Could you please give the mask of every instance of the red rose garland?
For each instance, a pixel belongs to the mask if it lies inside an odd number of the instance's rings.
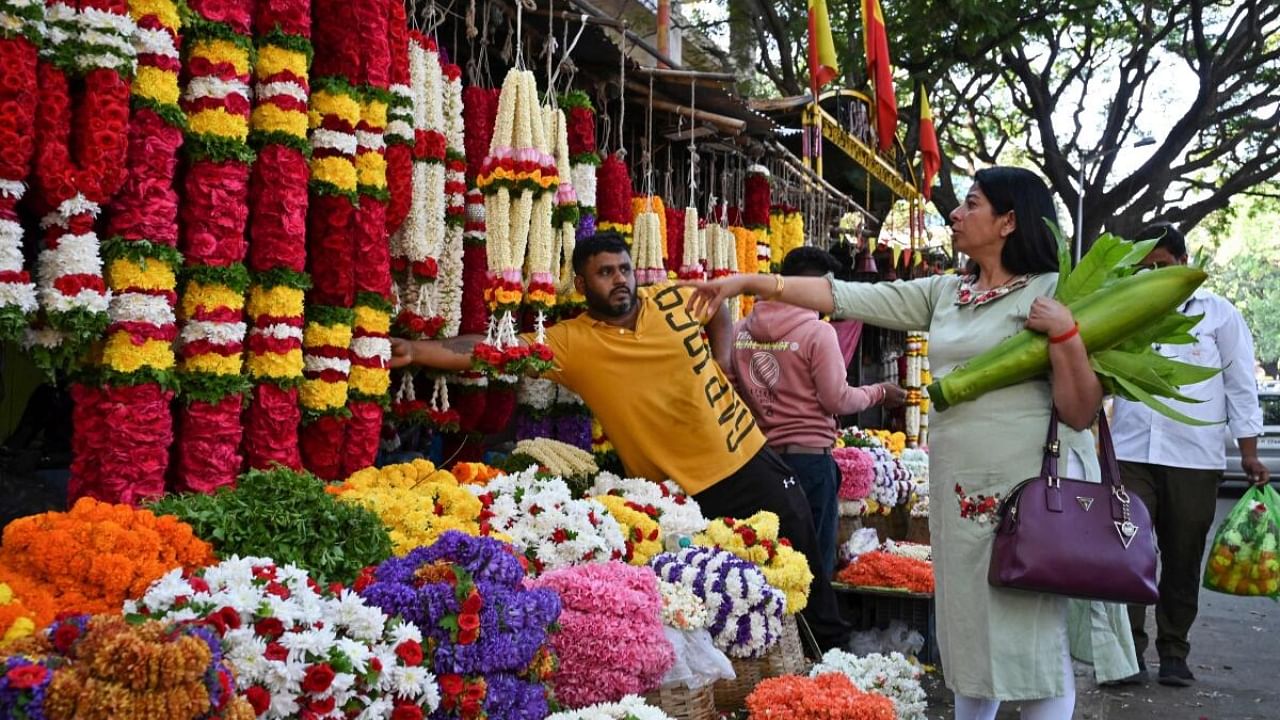
[[[36,362],[49,370],[70,365],[102,333],[108,322],[109,295],[102,272],[99,241],[93,226],[102,207],[119,188],[123,180],[127,145],[129,82],[137,60],[131,41],[135,29],[124,0],[82,0],[74,3],[51,2],[45,12],[50,35],[37,69],[39,97],[36,113],[35,177],[42,208],[45,249],[40,253],[37,287],[45,324],[27,338]],[[72,88],[79,87],[80,99],[73,103]],[[81,80],[73,87],[72,78]]]
[[[258,0],[253,16],[257,60],[254,69],[254,104],[250,120],[250,142],[259,154],[250,179],[249,255],[248,264],[253,277],[247,309],[251,324],[246,351],[246,370],[254,386],[245,417],[244,451],[249,468],[265,469],[277,464],[294,469],[301,469],[298,434],[301,417],[298,388],[303,378],[304,292],[310,286],[306,270],[306,221],[309,174],[307,151],[311,15],[310,0]]]
[[[408,214],[412,197],[413,151],[415,139],[413,128],[413,92],[409,64],[409,32],[403,3],[391,3],[388,25],[390,61],[390,86],[391,98],[385,135],[386,141],[387,186],[389,197],[386,216],[387,233],[394,234],[404,222]]]
[[[250,34],[252,0],[190,0],[194,20],[187,34],[186,84],[181,104],[188,117],[186,149],[189,157],[182,210],[182,244],[186,265],[186,280],[180,305],[179,369],[185,403],[179,416],[175,490],[208,492],[234,483],[244,464],[240,449],[243,432],[241,405],[248,384],[241,371],[245,336],[244,307],[249,278],[245,265],[250,165],[254,155],[248,144],[250,112],[250,61],[253,50]]]
[[[770,266],[771,252],[769,238],[771,201],[769,171],[761,165],[753,165],[748,168],[748,173],[744,183],[743,221],[747,228],[756,231],[757,245],[757,263],[762,272],[768,271]]]
[[[483,192],[474,187],[478,172],[488,152],[495,126],[500,90],[470,86],[463,90],[463,108],[464,142],[466,156],[468,191],[466,195],[466,218],[464,230],[463,290],[460,330],[462,334],[484,333],[487,326],[489,317],[485,295],[488,263],[486,249],[486,218]]]
[[[665,211],[667,218],[666,226],[667,230],[667,248],[666,269],[670,272],[678,272],[683,262],[684,248],[684,225],[685,211],[674,207],[666,207]]]
[[[177,274],[183,260],[178,252],[178,198],[175,185],[184,116],[178,105],[179,38],[180,16],[176,3],[162,1],[131,4],[130,11],[138,29],[133,39],[139,63],[132,89],[133,114],[130,125],[125,181],[109,209],[108,242],[104,247],[105,277],[112,294],[109,310],[110,323],[101,359],[102,388],[76,387],[73,392],[80,404],[77,413],[79,439],[68,492],[72,500],[87,495],[110,503],[134,503],[163,495],[173,431],[171,404],[175,384],[173,343],[177,335],[175,311]]]
[[[615,153],[608,156],[600,166],[597,187],[597,228],[602,231],[612,231],[620,233],[630,244],[632,229],[632,200],[634,193],[629,172],[621,153]]]
[[[350,413],[343,450],[342,476],[346,476],[373,464],[378,450],[384,409],[389,403],[390,366],[391,270],[386,214],[388,197],[385,134],[392,97],[390,91],[391,45],[389,26],[391,6],[401,0],[355,0],[359,36],[363,37],[361,65],[362,71],[357,77],[363,96],[360,122],[356,130],[358,145],[356,162],[359,198],[355,216],[354,233],[356,258],[354,283],[356,293],[353,337],[350,348],[351,362],[348,409]]]
[[[347,406],[355,296],[354,257],[354,204],[357,198],[356,129],[361,120],[361,96],[347,74],[360,71],[364,36],[359,32],[355,4],[346,0],[313,0],[312,42],[315,49],[309,123],[312,151],[307,246],[312,285],[308,298],[304,331],[304,380],[299,394],[304,426],[299,438],[304,467],[328,480],[341,476]]]
[[[30,0],[22,2],[0,1],[0,341],[17,341],[24,337],[31,318],[38,309],[35,287],[24,267],[23,230],[18,221],[16,207],[26,191],[25,181],[30,173],[35,147],[35,117],[38,94],[37,81],[37,48],[42,39],[43,4]]]

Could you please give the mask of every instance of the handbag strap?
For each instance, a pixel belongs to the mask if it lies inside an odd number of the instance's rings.
[[[1099,462],[1103,481],[1117,488],[1123,489],[1113,443],[1106,414],[1103,409],[1099,409],[1098,416],[1099,428],[1098,432],[1100,445]],[[1041,476],[1045,478],[1059,478],[1058,461],[1061,454],[1061,444],[1058,437],[1059,416],[1055,405],[1052,407],[1042,462]]]

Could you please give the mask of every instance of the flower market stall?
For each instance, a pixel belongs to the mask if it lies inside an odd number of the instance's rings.
[[[802,619],[814,574],[771,514],[711,518],[675,483],[628,477],[581,397],[528,373],[552,367],[544,330],[583,311],[570,264],[576,241],[604,229],[629,237],[641,285],[767,271],[795,246],[827,243],[841,216],[860,209],[772,139],[777,126],[737,96],[731,75],[659,66],[627,24],[590,10],[570,15],[548,2],[405,3],[400,0],[0,0],[0,92],[7,140],[0,169],[0,332],[72,398],[66,503],[8,522],[0,546],[0,717],[28,718],[707,719],[728,711],[767,717],[837,695],[845,717],[914,717],[918,676],[905,659],[830,656],[810,672]],[[928,507],[925,420],[907,418],[913,439],[850,430],[840,451],[843,502],[864,522]],[[441,339],[482,334],[469,372],[391,370],[392,338]],[[895,584],[903,546],[859,556],[858,584]],[[920,388],[929,378],[910,362],[903,375]]]

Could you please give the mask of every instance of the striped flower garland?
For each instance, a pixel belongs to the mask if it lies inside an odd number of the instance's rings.
[[[38,0],[0,0],[0,341],[17,341],[24,338],[31,319],[38,309],[35,285],[24,268],[23,229],[18,221],[17,206],[26,191],[26,180],[31,170],[36,138],[37,74],[37,52],[44,35],[44,4]]]
[[[362,43],[355,3],[344,0],[312,0],[312,40],[315,51],[310,102],[309,127],[312,150],[307,247],[313,285],[308,295],[303,338],[304,378],[299,397],[303,418],[300,446],[304,467],[328,480],[341,475],[341,457],[345,435],[355,294],[354,259],[354,204],[357,198],[357,127],[361,121],[362,97],[347,74],[360,68]]]
[[[454,64],[445,64],[442,69],[444,80],[443,112],[446,141],[445,212],[445,235],[439,259],[439,276],[437,282],[437,307],[443,320],[442,337],[453,337],[459,333],[461,323],[465,225],[467,218],[466,194],[467,190],[462,98],[461,68]]]
[[[187,116],[186,150],[189,159],[182,208],[182,244],[186,265],[183,295],[180,302],[179,369],[185,403],[179,417],[175,490],[207,492],[233,484],[242,467],[242,402],[248,383],[242,374],[245,333],[244,310],[249,278],[245,265],[249,175],[254,154],[248,144],[250,111],[250,65],[253,49],[250,36],[251,0],[191,0],[192,19],[186,37],[186,83],[180,103]]]
[[[401,0],[355,0],[358,23],[357,33],[362,39],[362,74],[357,78],[363,98],[360,121],[356,130],[358,145],[356,161],[359,198],[355,214],[354,233],[356,258],[354,284],[356,295],[349,384],[348,420],[343,448],[341,476],[346,476],[373,464],[378,450],[384,409],[389,405],[391,290],[390,259],[386,220],[388,194],[385,135],[392,98],[390,87],[391,58],[389,21],[392,4]]]
[[[385,130],[388,200],[386,216],[386,228],[389,235],[397,232],[406,220],[412,200],[413,149],[415,140],[413,125],[413,92],[409,62],[409,34],[404,3],[391,3],[388,24],[390,60],[389,77],[390,100],[387,125]]]
[[[27,343],[37,363],[48,370],[70,366],[100,336],[108,322],[109,293],[105,283],[95,222],[103,206],[123,183],[127,141],[129,84],[136,66],[136,54],[131,41],[135,27],[124,0],[53,2],[45,7],[46,41],[40,51],[37,80],[35,175],[43,217],[41,221],[45,244],[38,260],[37,293],[45,323],[28,334]]]
[[[77,443],[68,492],[70,499],[89,496],[111,503],[134,503],[163,495],[173,433],[171,406],[176,383],[173,343],[176,338],[177,273],[183,261],[178,250],[178,198],[175,185],[179,150],[183,142],[184,115],[178,105],[180,13],[175,3],[165,0],[133,1],[128,9],[137,29],[132,39],[139,63],[131,90],[132,113],[125,164],[126,179],[108,210],[108,242],[104,245],[105,277],[111,295],[108,326],[99,369],[100,387],[78,386],[74,391],[77,400],[96,407],[94,425],[108,431],[99,434],[90,429]],[[77,415],[95,412],[83,407]]]
[[[311,282],[306,274],[306,219],[309,181],[308,102],[310,96],[311,30],[311,4],[309,0],[258,0],[253,17],[256,58],[254,69],[254,104],[251,112],[249,141],[259,155],[250,180],[249,250],[247,259],[252,278],[246,309],[250,323],[244,367],[254,385],[245,416],[244,454],[249,468],[265,469],[277,464],[293,469],[302,468],[298,436],[301,419],[298,388],[303,378],[304,295]]]

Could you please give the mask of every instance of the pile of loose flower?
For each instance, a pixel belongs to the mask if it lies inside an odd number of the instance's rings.
[[[926,694],[920,682],[924,669],[900,653],[895,652],[888,655],[874,653],[860,657],[836,648],[828,651],[819,663],[811,669],[810,675],[815,678],[828,673],[839,673],[845,676],[862,692],[881,695],[892,700],[897,720],[924,720],[927,703]]]
[[[837,573],[837,581],[855,586],[894,589],[920,593],[934,593],[935,583],[932,564],[930,561],[909,557],[880,550],[870,552],[861,554],[848,565]]]

